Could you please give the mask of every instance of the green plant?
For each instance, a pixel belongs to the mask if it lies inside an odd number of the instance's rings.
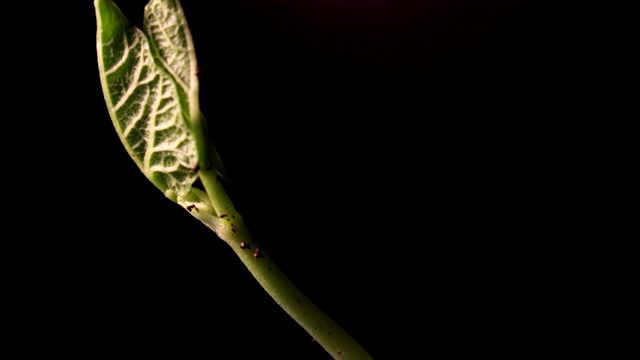
[[[223,182],[230,180],[221,160],[209,138],[206,120],[200,110],[198,70],[193,41],[179,0],[150,0],[145,8],[143,30],[131,25],[115,3],[110,0],[94,0],[97,22],[97,46],[99,73],[106,104],[114,126],[125,148],[144,175],[169,199],[182,207],[214,232],[229,245],[268,294],[334,358],[349,359],[370,359],[369,355],[352,337],[307,298],[279,269],[268,254],[252,236],[225,190]]]

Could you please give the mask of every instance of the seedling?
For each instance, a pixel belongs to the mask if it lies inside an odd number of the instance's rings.
[[[97,48],[99,72],[105,101],[114,126],[126,150],[144,175],[170,200],[179,205],[229,245],[267,293],[335,359],[372,359],[356,341],[303,294],[282,272],[251,234],[226,192],[223,183],[230,178],[209,137],[206,120],[200,110],[198,68],[192,37],[179,0],[150,0],[145,8],[143,30],[133,26],[112,0],[94,0],[97,22]],[[194,186],[198,179],[203,188]],[[252,247],[255,251],[243,251]]]

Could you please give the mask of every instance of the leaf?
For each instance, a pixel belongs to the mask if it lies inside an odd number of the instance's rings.
[[[191,35],[182,9],[177,1],[169,0],[152,0],[145,6],[144,23],[144,31],[149,37],[150,43],[158,61],[172,76],[189,97],[189,104],[195,108],[189,113],[192,118],[198,115],[198,92],[197,61]]]
[[[214,146],[206,146],[210,141],[204,138],[208,133],[206,121],[199,108],[199,93],[198,66],[192,36],[183,10],[178,0],[150,0],[145,7],[143,28],[149,39],[152,51],[159,65],[167,71],[176,81],[180,96],[180,100],[184,108],[188,110],[189,125],[196,135],[203,135],[195,140],[199,146],[199,157],[207,163],[200,165],[206,167],[211,165],[215,168],[218,175],[230,183],[233,183],[228,174]]]
[[[175,84],[184,82],[182,76],[179,81],[171,75],[185,76],[175,61],[170,73],[155,63],[147,36],[139,29],[131,25],[112,0],[95,0],[97,23],[97,48],[100,77],[106,103],[114,126],[124,146],[140,169],[150,181],[170,198],[176,202],[174,193],[180,196],[186,195],[197,178],[198,152],[194,131],[190,127],[183,108],[186,104],[181,101],[181,89]],[[166,50],[164,55],[171,58]]]

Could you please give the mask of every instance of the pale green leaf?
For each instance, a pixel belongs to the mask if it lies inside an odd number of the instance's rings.
[[[232,182],[214,146],[205,144],[210,143],[206,121],[199,108],[199,87],[197,59],[191,33],[183,10],[178,0],[150,0],[145,8],[143,29],[149,40],[151,48],[157,63],[161,67],[174,78],[178,86],[181,103],[184,109],[188,111],[189,120],[188,124],[196,136],[196,141],[199,147],[199,155],[202,166],[213,166],[218,174],[228,182]]]
[[[149,37],[151,44],[157,51],[157,58],[178,83],[190,96],[190,101],[196,100],[198,88],[197,63],[192,38],[182,9],[178,1],[168,0],[152,0],[145,6],[144,31]]]

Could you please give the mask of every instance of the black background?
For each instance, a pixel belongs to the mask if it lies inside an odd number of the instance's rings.
[[[580,27],[574,22],[575,8],[562,1],[277,0],[182,1],[193,36],[200,68],[201,106],[222,159],[236,183],[227,189],[250,229],[294,282],[377,359],[423,358],[435,354],[523,355],[540,352],[553,340],[525,329],[542,319],[547,298],[536,298],[532,276],[545,267],[523,268],[537,248],[541,222],[551,220],[529,209],[544,199],[558,169],[541,164],[564,132],[555,121],[572,111],[581,78],[576,66]],[[224,242],[154,188],[129,159],[112,126],[100,88],[95,46],[96,24],[92,1],[51,8],[41,36],[30,41],[36,64],[24,72],[38,84],[28,88],[42,99],[35,120],[41,146],[35,147],[39,161],[34,198],[44,202],[35,225],[22,228],[28,260],[21,268],[31,279],[23,284],[30,319],[17,334],[38,334],[48,339],[44,351],[88,357],[121,355],[230,358],[328,359],[326,352],[265,293]],[[145,0],[116,2],[131,22],[141,27]],[[32,11],[23,22],[36,26]]]

